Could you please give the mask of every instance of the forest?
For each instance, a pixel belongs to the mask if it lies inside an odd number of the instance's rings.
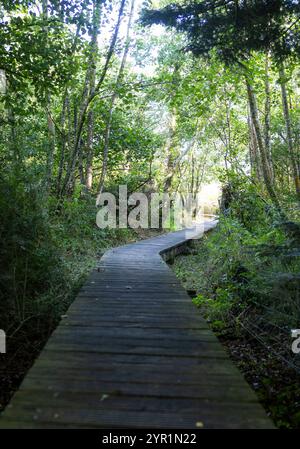
[[[99,259],[108,249],[177,231],[171,220],[168,229],[99,228],[96,224],[99,197],[106,191],[118,196],[119,186],[127,186],[128,196],[133,192],[170,194],[190,192],[194,196],[204,190],[204,214],[218,217],[218,225],[201,239],[193,241],[186,251],[170,261],[170,266],[194,303],[195,314],[204,317],[235,364],[243,374],[277,428],[300,429],[300,349],[292,343],[300,334],[300,1],[294,0],[2,0],[0,7],[0,215],[0,327],[6,334],[7,354],[0,354],[0,411],[4,409]]]

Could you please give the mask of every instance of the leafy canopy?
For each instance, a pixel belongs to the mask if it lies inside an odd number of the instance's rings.
[[[213,1],[209,0],[197,1],[192,0],[180,4],[172,3],[159,10],[144,10],[141,21],[144,25],[161,24],[175,28],[179,31],[186,33],[188,40],[186,49],[197,55],[204,55],[209,53],[211,49],[215,48],[222,59],[228,62],[243,59],[253,50],[272,49],[275,56],[282,58],[293,53],[300,53],[299,38],[300,2],[296,0],[223,0]]]

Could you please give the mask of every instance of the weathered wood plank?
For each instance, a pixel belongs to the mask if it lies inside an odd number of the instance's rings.
[[[56,428],[56,423],[63,423],[73,428],[79,427],[90,428],[147,428],[190,429],[200,427],[213,429],[226,428],[236,429],[253,428],[257,429],[264,428],[272,428],[271,423],[266,420],[263,412],[257,410],[257,405],[251,407],[250,405],[234,408],[233,406],[225,407],[215,404],[210,407],[203,407],[192,412],[181,413],[168,411],[164,412],[160,411],[149,412],[149,411],[112,410],[108,409],[102,410],[98,408],[94,409],[83,407],[78,409],[71,407],[61,409],[56,407],[55,408],[37,409],[33,412],[31,406],[20,410],[13,411],[13,414],[21,419],[24,415],[28,417],[27,423],[23,423],[23,427],[43,427],[39,423],[47,423],[47,427]]]

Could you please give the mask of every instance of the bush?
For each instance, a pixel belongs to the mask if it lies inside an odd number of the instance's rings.
[[[260,319],[265,321],[264,327],[273,326],[282,327],[287,333],[292,326],[299,327],[300,313],[299,299],[300,295],[300,263],[299,258],[300,252],[298,235],[300,226],[294,222],[280,223],[275,211],[257,195],[255,187],[244,178],[233,176],[223,189],[222,211],[218,226],[208,238],[204,237],[199,243],[196,256],[190,256],[187,265],[184,258],[178,258],[174,268],[183,281],[188,283],[188,288],[198,292],[194,302],[201,307],[209,320],[219,323],[215,328],[221,329],[223,322],[225,327],[233,322],[236,327],[240,322],[240,316],[246,309],[251,313],[259,314]]]
[[[236,220],[251,232],[256,233],[256,231],[261,232],[262,229],[266,230],[279,219],[278,213],[270,203],[268,203],[259,191],[258,186],[253,183],[247,176],[238,175],[233,172],[226,175],[226,184],[225,182],[222,189],[221,210],[222,215]]]
[[[265,207],[254,195],[251,203],[252,189],[245,185],[230,194],[217,228],[196,243],[193,254],[188,256],[179,256],[175,261],[173,268],[187,289],[196,293],[193,301],[201,310],[247,379],[253,386],[278,427],[287,428],[300,428],[299,398],[299,384],[300,362],[299,356],[291,351],[291,329],[300,327],[300,228],[294,217],[294,221],[280,222],[274,211]]]
[[[0,261],[2,269],[0,274],[1,294],[0,292],[1,328],[6,329],[16,326],[33,316],[40,316],[38,297],[61,283],[64,277],[64,270],[57,252],[57,248],[49,221],[40,192],[35,188],[25,188],[20,185],[0,179],[0,212],[1,216],[0,231]]]
[[[57,199],[49,197],[45,205],[45,198],[40,189],[33,187],[25,189],[21,184],[0,180],[0,211],[2,219],[0,225],[0,261],[2,269],[0,275],[1,292],[0,296],[1,328],[7,331],[8,335],[14,334],[14,330],[24,325],[23,330],[32,333],[36,331],[48,334],[70,303],[89,272],[95,265],[96,257],[100,257],[106,248],[122,244],[134,238],[133,233],[128,229],[102,230],[96,226],[96,208],[93,200],[64,201],[58,209]]]

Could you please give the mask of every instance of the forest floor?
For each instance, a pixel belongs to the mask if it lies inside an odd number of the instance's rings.
[[[277,348],[279,357],[276,357],[276,351],[272,350],[272,343],[258,340],[256,336],[246,331],[243,327],[243,316],[244,312],[240,313],[239,307],[234,317],[234,307],[229,310],[229,305],[223,305],[230,302],[230,297],[225,297],[224,278],[229,286],[228,278],[233,284],[234,280],[230,278],[230,273],[226,272],[226,267],[217,248],[211,249],[210,244],[215,247],[219,240],[223,243],[217,230],[212,232],[217,236],[213,242],[211,234],[199,241],[195,241],[192,248],[185,254],[179,255],[171,266],[198,309],[198,313],[203,315],[225,348],[229,356],[237,366],[256,393],[267,413],[271,417],[278,428],[300,429],[300,375],[286,364],[284,358],[280,357],[282,348],[290,345],[290,341],[284,341],[285,335],[276,336],[282,338],[282,346]],[[257,327],[260,322],[260,312],[258,308],[247,304],[245,322],[250,323]],[[212,273],[221,268],[215,279]],[[224,296],[225,301],[219,299],[218,294]],[[212,292],[218,292],[215,296]],[[208,286],[211,281],[212,287]]]
[[[228,328],[224,335],[219,335],[219,339],[225,347],[230,357],[241,371],[247,381],[254,390],[268,414],[273,420],[278,428],[290,428],[299,429],[300,415],[299,409],[300,403],[300,396],[299,375],[293,370],[288,368],[282,361],[278,359],[264,346],[250,336],[241,338],[235,338],[233,329]]]

